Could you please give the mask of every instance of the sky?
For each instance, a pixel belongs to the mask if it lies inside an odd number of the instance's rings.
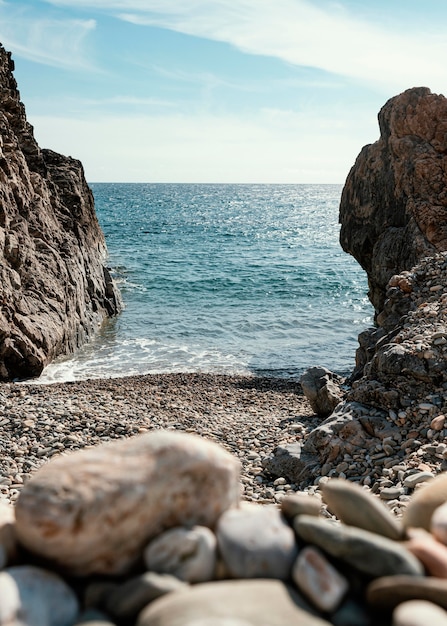
[[[447,2],[441,0],[219,0],[0,0],[0,42],[12,53],[19,90],[39,145],[82,160],[88,182],[343,183],[361,147],[378,139],[377,113],[389,98],[415,86],[426,86],[436,93],[447,93]]]

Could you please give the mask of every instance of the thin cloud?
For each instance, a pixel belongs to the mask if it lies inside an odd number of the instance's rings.
[[[40,18],[30,11],[23,8],[16,9],[11,3],[0,2],[0,40],[5,47],[14,51],[14,55],[39,63],[67,69],[93,69],[92,64],[85,53],[85,39],[96,27],[96,21],[92,19],[58,19]]]
[[[410,86],[426,84],[435,89],[443,88],[447,81],[447,72],[444,61],[447,54],[447,43],[442,32],[435,34],[416,30],[406,33],[391,30],[357,17],[340,3],[329,3],[326,8],[318,7],[305,0],[240,0],[236,3],[232,0],[97,0],[46,0],[55,5],[102,9],[134,24],[156,26],[195,36],[228,43],[247,53],[275,57],[295,65],[312,67],[387,89],[392,87],[393,91]]]
[[[31,121],[37,130],[36,136],[40,144],[81,159],[90,181],[117,181],[122,179],[124,162],[126,166],[126,180],[136,182],[187,182],[192,180],[204,182],[342,182],[358,153],[358,147],[377,132],[375,121],[359,119],[345,111],[340,118],[303,115],[291,111],[263,110],[258,115],[242,118],[237,116],[204,114],[196,115],[185,114],[140,116],[130,115],[117,116],[101,115],[87,119],[53,116],[35,116]]]

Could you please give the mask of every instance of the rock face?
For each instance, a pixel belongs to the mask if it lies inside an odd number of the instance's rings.
[[[86,182],[80,161],[40,148],[34,139],[32,126],[28,123],[13,74],[14,64],[9,55],[0,44],[0,337],[0,380],[38,376],[45,365],[58,355],[71,352],[81,345],[106,317],[116,314],[120,307],[120,299],[104,262],[106,257],[105,241],[95,214],[93,196]]]
[[[391,276],[411,268],[422,256],[430,256],[447,248],[447,100],[444,96],[432,94],[428,88],[413,88],[389,100],[379,112],[380,139],[373,144],[364,147],[349,174],[342,195],[340,209],[341,232],[340,239],[343,249],[353,255],[368,274],[370,298],[377,312],[382,310],[385,298],[385,288]]]

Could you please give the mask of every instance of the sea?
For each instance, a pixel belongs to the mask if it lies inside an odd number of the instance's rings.
[[[106,321],[89,343],[72,356],[59,358],[45,369],[38,382],[46,383],[166,372],[196,372],[298,378],[309,366],[322,365],[337,373],[346,374],[353,370],[358,334],[372,323],[372,309],[367,298],[367,277],[356,261],[342,250],[339,243],[338,211],[342,185],[271,184],[147,184],[95,183],[90,185],[94,193],[97,215],[105,235],[109,256],[107,263],[121,291],[125,309],[116,318]]]

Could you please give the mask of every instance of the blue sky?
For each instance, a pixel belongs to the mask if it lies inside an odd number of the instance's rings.
[[[387,99],[412,86],[427,86],[435,93],[447,93],[447,2],[441,0],[159,0],[0,0],[0,42],[13,53],[21,96],[39,144],[82,160],[89,182],[255,182],[278,183],[343,183],[362,146],[378,139],[377,112]]]

